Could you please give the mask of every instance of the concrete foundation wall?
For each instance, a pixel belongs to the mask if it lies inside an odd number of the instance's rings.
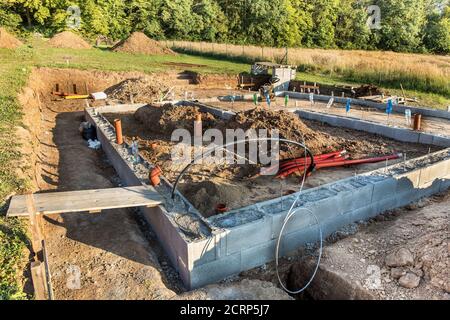
[[[412,114],[416,113],[420,113],[424,116],[448,119],[450,120],[450,112],[442,110],[439,110],[422,107],[417,107],[401,105],[393,105],[393,112],[400,113],[404,113],[406,109],[411,110]],[[380,103],[359,99],[351,99],[351,103],[355,105],[365,106],[382,110],[386,110],[386,104]],[[278,94],[282,96],[287,95],[293,98],[307,100],[309,100],[309,93],[303,93],[286,91]],[[332,96],[319,95],[314,94],[315,101],[328,102]],[[346,104],[348,98],[334,97],[334,102],[339,103]]]
[[[297,205],[298,211],[290,221],[284,233],[280,249],[281,255],[294,250],[303,244],[319,241],[319,229],[314,217],[302,208],[307,208],[312,211],[319,221],[324,237],[355,221],[366,220],[390,209],[400,207],[426,196],[445,190],[450,187],[450,148],[417,159],[311,189],[302,192]],[[198,240],[186,240],[172,220],[164,205],[154,209],[144,208],[143,212],[159,239],[186,286],[191,290],[249,269],[260,266],[275,259],[275,245],[288,209],[298,194],[255,204],[251,206],[209,218],[206,222],[212,231],[208,236]],[[387,127],[352,119],[347,121],[334,116],[324,115],[308,112],[308,116],[332,124],[380,134],[377,130],[387,130],[390,137],[403,141],[424,142],[450,147],[449,138],[432,135],[422,135],[413,131]],[[114,140],[114,134],[97,127],[98,135],[103,148],[124,183],[128,185],[137,185],[143,182],[124,158]],[[88,122],[97,123],[92,109],[86,111]],[[109,107],[107,112],[119,112],[124,109]],[[206,111],[210,111],[209,106],[200,105]],[[130,110],[138,108],[130,106]]]

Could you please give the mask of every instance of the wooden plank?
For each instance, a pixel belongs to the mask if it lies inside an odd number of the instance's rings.
[[[113,209],[135,207],[154,207],[160,205],[163,201],[163,197],[156,192],[153,187],[141,186],[135,187],[128,187],[90,190],[63,192],[42,193],[34,194],[35,212],[38,214],[55,214],[60,213],[83,212],[87,211],[96,212],[109,209]],[[28,211],[25,196],[13,196],[6,216],[28,216]]]
[[[52,285],[50,267],[49,267],[47,250],[46,247],[45,240],[42,240],[43,256],[44,268],[45,272],[45,276],[47,291],[49,299],[50,300],[54,300],[54,294]]]
[[[31,273],[32,279],[35,295],[35,299],[38,300],[46,300],[46,295],[45,274],[44,265],[40,262],[36,261],[32,261],[34,262],[31,262]]]
[[[32,248],[36,259],[38,258],[37,255],[41,254],[42,248],[42,233],[40,228],[35,205],[34,198],[32,194],[25,195],[26,209],[29,215],[30,223]]]

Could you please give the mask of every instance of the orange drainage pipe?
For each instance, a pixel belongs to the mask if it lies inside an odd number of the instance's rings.
[[[152,186],[156,186],[160,184],[160,175],[162,172],[161,168],[158,166],[154,168],[150,171],[149,177],[150,183],[151,181]]]
[[[415,114],[414,116],[414,120],[413,129],[416,131],[420,131],[421,129],[422,119],[422,115],[420,114]]]
[[[399,159],[403,154],[396,154],[394,155],[387,156],[365,159],[352,160],[348,160],[326,161],[317,163],[315,168],[316,170],[324,168],[337,167],[350,165],[365,164],[375,163],[384,161],[391,160]],[[305,170],[305,164],[295,167],[284,170],[277,175],[277,178],[284,178],[288,176],[297,171]]]
[[[114,123],[116,134],[116,143],[120,145],[124,144],[123,143],[122,128],[121,124],[121,120],[120,119],[116,119],[115,118]]]
[[[226,205],[226,204],[221,203],[216,206],[216,213],[220,214],[229,211],[229,210]]]

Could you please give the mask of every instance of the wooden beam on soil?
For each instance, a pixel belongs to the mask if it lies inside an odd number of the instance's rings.
[[[160,205],[163,201],[163,197],[155,191],[153,187],[145,186],[136,186],[134,187],[126,187],[65,192],[37,193],[33,195],[35,208],[33,211],[38,215],[81,212],[98,212],[102,210],[137,207],[154,207]],[[12,196],[10,205],[7,214],[8,217],[12,217],[29,216],[30,210],[27,205],[27,195]]]

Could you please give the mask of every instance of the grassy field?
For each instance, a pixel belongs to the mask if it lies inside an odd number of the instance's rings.
[[[298,79],[306,81],[314,81],[326,84],[335,83],[350,83],[354,84],[371,83],[387,89],[394,94],[400,92],[401,83],[409,96],[420,98],[423,105],[427,104],[431,107],[446,108],[450,103],[450,56],[408,54],[389,52],[310,49],[301,49],[295,48],[288,51],[288,63],[297,65],[299,70]],[[196,42],[168,41],[164,43],[178,51],[194,54],[201,54],[207,56],[250,63],[254,61],[280,61],[285,54],[286,49]]]
[[[21,270],[23,255],[25,249],[28,241],[23,224],[17,219],[6,219],[4,215],[6,208],[5,200],[8,195],[14,192],[20,192],[28,188],[28,182],[22,179],[15,174],[15,159],[21,156],[17,150],[18,146],[15,137],[14,127],[20,123],[21,119],[21,108],[17,100],[17,94],[24,85],[28,75],[29,65],[28,59],[23,57],[21,49],[16,52],[10,50],[0,49],[0,300],[7,299],[20,299],[25,298],[20,281],[23,270]]]

